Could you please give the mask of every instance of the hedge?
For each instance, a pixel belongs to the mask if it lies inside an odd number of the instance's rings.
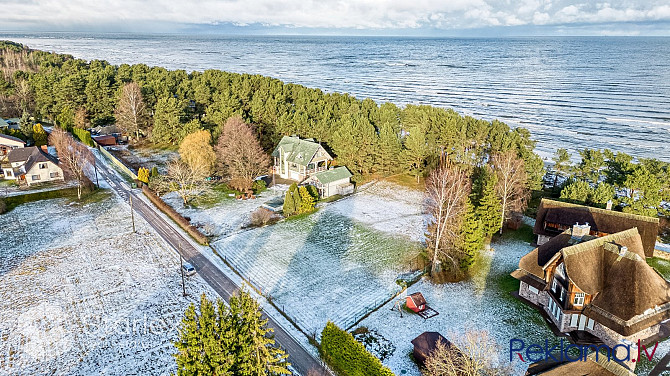
[[[393,372],[388,368],[383,366],[380,360],[367,351],[363,345],[359,342],[349,333],[339,328],[333,323],[329,321],[324,328],[322,332],[320,351],[323,358],[336,373],[341,376],[394,376]]]
[[[172,219],[184,230],[190,235],[199,243],[203,245],[208,245],[208,238],[197,229],[196,227],[192,226],[190,222],[165,202],[150,189],[145,184],[142,188],[143,193],[148,197],[151,202]]]
[[[71,130],[73,134],[78,140],[86,145],[91,147],[95,147],[96,145],[93,140],[90,132],[84,129],[76,128],[72,128],[72,130]]]

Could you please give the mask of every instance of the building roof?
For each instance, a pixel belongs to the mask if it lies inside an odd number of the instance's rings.
[[[318,151],[322,148],[330,160],[332,158],[320,144],[310,140],[302,140],[296,136],[284,136],[275,149],[272,154],[273,157],[279,157],[281,153],[288,162],[295,163],[302,166],[307,166],[312,160]]]
[[[416,356],[420,359],[415,359],[421,363],[425,362],[425,360],[435,349],[438,342],[439,341],[443,342],[448,348],[452,346],[451,342],[444,337],[438,332],[424,332],[411,341],[414,347],[415,356]]]
[[[421,292],[418,292],[411,294],[407,297],[410,298],[417,307],[426,304],[426,301],[424,297]]]
[[[586,237],[586,241],[575,242],[571,235],[571,229],[566,231],[522,257],[519,264],[519,269],[511,274],[518,279],[545,280],[544,268],[560,259],[564,262],[568,278],[577,288],[594,297],[584,310],[585,315],[625,336],[633,334],[670,317],[670,284],[651,267],[646,263],[643,242],[636,227],[628,230],[598,238]]]
[[[606,356],[601,355],[596,358],[593,353],[587,357],[586,361],[581,361],[558,363],[554,363],[540,362],[532,364],[528,369],[526,375],[559,376],[571,375],[590,376],[635,376],[635,373],[630,370],[625,366],[614,361],[609,361]]]
[[[18,138],[13,136],[7,135],[0,133],[0,143],[2,143],[3,139],[17,142],[21,143],[25,145],[25,142],[22,140]],[[1,127],[1,123],[0,125]]]
[[[349,178],[353,176],[349,170],[345,166],[342,166],[319,172],[313,175],[314,178],[318,179],[320,183],[326,185],[336,181]]]
[[[0,118],[0,128],[8,127],[9,125],[4,119]]]
[[[544,222],[555,223],[570,227],[576,223],[589,223],[592,230],[604,233],[611,234],[637,227],[642,240],[646,257],[652,257],[658,233],[659,218],[657,218],[625,213],[546,199],[542,199],[539,206],[534,229],[534,233],[540,235],[555,235],[544,228]]]
[[[8,154],[7,159],[10,163],[24,162],[27,161],[31,154],[38,148],[33,146],[31,147],[19,148],[11,150]]]
[[[8,160],[10,163],[23,162],[25,163],[21,166],[24,172],[28,172],[32,167],[35,163],[46,162],[51,162],[57,165],[58,163],[56,158],[42,151],[41,148],[32,146],[34,147],[30,147],[15,149],[11,150],[8,156]]]

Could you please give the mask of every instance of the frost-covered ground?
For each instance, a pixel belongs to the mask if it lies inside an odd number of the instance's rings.
[[[220,202],[205,207],[189,208],[185,208],[181,199],[176,192],[171,192],[161,196],[163,200],[184,216],[190,218],[192,224],[209,236],[219,237],[229,235],[238,231],[249,224],[252,212],[259,208],[264,203],[278,197],[283,197],[289,186],[278,185],[261,193],[256,199],[240,200],[233,198],[222,198]]]
[[[162,174],[167,173],[167,162],[178,157],[179,155],[177,151],[168,150],[153,148],[138,148],[130,147],[127,145],[117,145],[106,148],[116,156],[120,156],[131,168],[136,170],[140,167],[150,168],[156,166]]]
[[[399,291],[396,278],[412,269],[414,260],[419,251],[418,241],[424,234],[424,218],[421,213],[422,195],[412,196],[403,188],[380,183],[350,197],[325,205],[314,214],[301,218],[284,221],[274,225],[245,231],[222,237],[212,243],[213,247],[246,278],[268,295],[306,332],[319,333],[327,321],[331,320],[343,327],[349,326]]]
[[[128,207],[114,196],[98,194],[98,200],[90,200],[82,204],[62,199],[56,199],[24,204],[0,216],[3,238],[0,248],[0,374],[53,374],[60,375],[119,374],[166,375],[175,371],[171,341],[176,335],[176,327],[186,306],[203,292],[213,295],[208,285],[197,275],[187,280],[188,298],[182,297],[178,258],[148,226],[141,218],[135,217],[138,233],[132,235]]]

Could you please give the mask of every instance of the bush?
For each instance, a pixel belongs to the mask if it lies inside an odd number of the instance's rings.
[[[203,245],[208,245],[208,238],[195,227],[191,225],[190,221],[185,218],[165,202],[151,190],[147,186],[143,186],[142,189],[143,193],[148,197],[151,202],[172,219],[184,230],[190,235],[199,243]]]
[[[6,210],[6,204],[4,199],[0,198],[0,214],[3,214]]]
[[[328,322],[322,332],[321,345],[320,349],[322,357],[336,372],[339,376],[393,376],[392,371],[382,365],[381,361],[368,352],[362,344],[354,339],[351,334],[341,329],[331,322]]]
[[[253,184],[252,185],[252,189],[254,193],[255,194],[259,194],[267,189],[267,184],[262,180],[255,180]]]
[[[279,218],[271,211],[264,208],[257,208],[251,215],[251,226],[258,227],[277,222]]]
[[[84,129],[76,128],[72,128],[72,133],[78,140],[86,145],[91,147],[95,147],[96,145],[93,140],[91,136],[90,132]]]

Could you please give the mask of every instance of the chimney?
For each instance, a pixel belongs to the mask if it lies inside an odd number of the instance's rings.
[[[581,225],[577,222],[572,228],[572,237],[574,238],[581,239],[582,237],[590,234],[590,226],[588,222],[584,223],[586,224]]]
[[[606,205],[606,210],[612,210],[613,202],[612,200],[608,200],[607,204]]]
[[[41,148],[41,149],[43,152],[48,154],[48,147],[46,145],[42,145]]]

